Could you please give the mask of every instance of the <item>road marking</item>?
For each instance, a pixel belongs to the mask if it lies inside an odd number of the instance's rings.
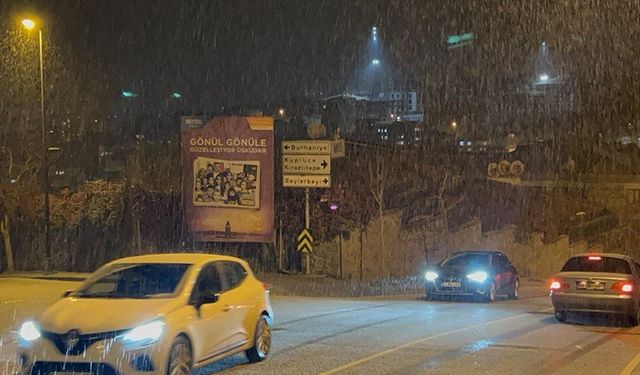
[[[498,323],[531,315],[532,314],[526,313],[487,322],[442,333],[426,337],[401,345],[360,359],[318,374],[319,375],[331,375],[367,362],[380,357],[397,351],[409,347],[449,335],[459,333],[468,330],[479,328]],[[554,309],[550,308],[541,311],[551,311]]]
[[[640,353],[639,353],[632,359],[622,371],[619,375],[629,375],[633,372],[636,367],[640,362]]]

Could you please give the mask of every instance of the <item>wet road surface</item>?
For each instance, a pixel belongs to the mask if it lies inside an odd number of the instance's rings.
[[[549,300],[541,289],[531,289],[518,301],[501,301],[491,304],[464,302],[427,302],[408,297],[377,299],[329,299],[274,296],[273,300],[276,317],[272,354],[268,360],[259,364],[249,364],[242,354],[218,362],[196,372],[198,374],[418,374],[640,374],[640,328],[624,326],[610,316],[568,316],[572,324],[561,324],[554,320]],[[19,279],[0,279],[0,340],[0,374],[9,372],[8,368],[15,357],[15,328],[24,320],[35,315],[46,305],[77,284],[66,282]]]

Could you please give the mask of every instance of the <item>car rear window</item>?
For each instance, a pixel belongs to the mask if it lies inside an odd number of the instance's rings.
[[[612,273],[631,274],[630,264],[624,259],[601,256],[603,257],[588,256],[572,257],[566,262],[562,269],[563,272],[597,272]]]

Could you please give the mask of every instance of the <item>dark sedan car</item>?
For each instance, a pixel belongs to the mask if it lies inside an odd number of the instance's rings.
[[[439,296],[466,296],[492,303],[499,295],[514,299],[518,298],[519,278],[518,273],[505,254],[497,251],[467,251],[455,253],[435,267],[431,268],[425,273],[426,282],[426,297],[431,300]]]
[[[600,253],[598,254],[584,254],[576,255],[568,259],[560,272],[551,280],[550,289],[551,300],[554,306],[556,319],[563,322],[567,319],[567,312],[590,313],[611,313],[626,316],[631,325],[638,325],[640,321],[640,263],[629,256],[609,253]]]

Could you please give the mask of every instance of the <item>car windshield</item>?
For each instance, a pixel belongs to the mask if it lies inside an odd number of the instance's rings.
[[[100,276],[78,291],[74,296],[85,298],[161,298],[173,295],[189,267],[189,264],[114,264],[101,272]]]
[[[470,265],[470,264],[477,265],[485,265],[489,263],[489,254],[483,254],[475,253],[473,254],[464,254],[452,257],[448,259],[443,262],[442,266],[451,267],[456,267]]]
[[[624,259],[608,257],[581,256],[579,257],[573,257],[566,262],[562,269],[563,272],[597,272],[610,273],[631,274],[629,263]]]

